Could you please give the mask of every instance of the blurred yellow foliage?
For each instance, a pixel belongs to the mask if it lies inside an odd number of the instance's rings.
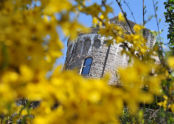
[[[103,11],[100,6],[96,4],[86,7],[81,3],[84,1],[76,0],[77,5],[67,0],[1,0],[0,3],[0,113],[8,115],[15,112],[17,106],[13,103],[20,98],[27,98],[31,100],[37,100],[41,102],[39,107],[32,111],[35,116],[31,123],[42,124],[54,124],[58,123],[63,124],[76,124],[113,123],[119,123],[119,118],[123,109],[124,103],[127,103],[129,108],[132,113],[136,112],[139,103],[148,103],[152,102],[154,94],[160,94],[160,82],[164,77],[156,73],[160,65],[156,65],[153,63],[146,63],[140,60],[135,59],[132,66],[119,70],[120,79],[123,84],[122,87],[112,87],[107,84],[108,80],[107,78],[99,79],[85,79],[73,71],[63,71],[58,67],[52,72],[51,76],[47,76],[48,72],[52,70],[56,59],[62,55],[61,51],[63,47],[57,29],[60,28],[65,35],[71,39],[75,39],[81,31],[88,31],[85,27],[78,22],[76,17],[73,21],[70,16],[70,13],[76,13],[80,7],[80,11],[95,17],[102,14],[101,19],[106,21],[105,27],[100,30],[101,35],[110,36],[119,43],[126,41],[133,45],[132,50],[137,51],[142,55],[147,52],[146,41],[141,32],[143,26],[136,25],[134,28],[136,34],[126,34],[121,27],[107,22],[108,13],[113,11],[110,7],[106,5],[106,11]],[[119,16],[119,20],[124,22],[124,19],[120,13]],[[148,87],[148,92],[143,90],[144,87]],[[94,18],[94,24],[98,23],[97,22],[96,18]],[[26,114],[28,112],[23,110],[22,114]],[[33,5],[38,2],[40,3],[37,5]],[[154,71],[153,75],[149,74]]]

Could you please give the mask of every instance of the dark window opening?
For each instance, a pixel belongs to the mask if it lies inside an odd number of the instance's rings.
[[[85,76],[89,74],[92,63],[92,59],[93,60],[90,56],[89,58],[86,58],[84,62],[81,74]]]
[[[94,47],[96,48],[100,48],[101,44],[101,41],[99,39],[95,39],[94,42]]]

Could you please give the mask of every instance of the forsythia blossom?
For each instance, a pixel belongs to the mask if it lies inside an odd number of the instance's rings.
[[[81,30],[86,31],[88,30],[76,20],[77,18],[73,19],[70,17],[70,13],[75,13],[79,7],[81,12],[92,15],[94,17],[102,14],[101,20],[108,20],[106,15],[113,10],[107,5],[105,11],[99,5],[95,4],[84,8],[81,0],[75,0],[76,4],[74,4],[70,1],[66,0],[0,0],[0,114],[9,116],[13,115],[15,119],[22,115],[29,122],[37,124],[53,124],[57,123],[64,124],[75,124],[107,123],[119,123],[119,119],[125,102],[128,106],[132,113],[136,112],[139,103],[148,103],[152,102],[154,94],[160,94],[160,82],[163,78],[161,75],[156,73],[152,76],[150,73],[159,69],[157,65],[145,63],[139,60],[135,60],[134,64],[127,68],[119,70],[120,79],[123,84],[122,88],[107,86],[108,78],[98,79],[85,79],[80,76],[74,71],[62,71],[58,66],[49,77],[48,74],[53,68],[56,59],[62,55],[61,49],[63,48],[62,42],[59,37],[60,33],[56,30],[61,29],[65,36],[69,36],[71,39],[75,39]],[[106,23],[104,28],[99,31],[102,35],[108,36],[112,36],[117,43],[125,41],[129,42],[134,46],[132,50],[137,51],[141,54],[147,53],[146,41],[141,33],[142,27],[137,25],[134,28],[136,34],[126,34],[121,27],[110,23]],[[30,100],[36,100],[40,102],[40,104],[35,110],[20,111],[14,103],[17,99],[26,98]],[[149,88],[146,92],[142,90],[145,87]],[[33,121],[31,119],[30,113],[34,115]],[[123,17],[119,14],[119,18],[123,21]],[[17,111],[20,114],[12,114]],[[31,107],[26,104],[27,109]],[[127,73],[129,73],[126,78],[124,78]],[[114,32],[110,30],[114,28]]]

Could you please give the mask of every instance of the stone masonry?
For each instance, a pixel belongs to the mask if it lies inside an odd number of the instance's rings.
[[[124,67],[128,65],[128,57],[125,55],[121,55],[121,52],[122,48],[120,44],[115,43],[109,46],[106,44],[107,38],[98,34],[97,33],[98,28],[92,28],[91,32],[87,34],[80,34],[76,40],[76,41],[67,43],[67,51],[65,65],[65,69],[76,69],[80,75],[83,67],[84,61],[87,57],[92,57],[93,59],[89,74],[85,77],[92,78],[99,78],[103,77],[104,74],[109,73],[110,73],[111,77],[109,84],[111,85],[115,85],[118,81],[117,76],[117,68],[120,67]],[[147,43],[148,47],[152,47],[155,43],[155,39],[148,29],[145,29],[144,34],[148,41]],[[122,23],[118,22],[116,18],[112,18],[114,19],[111,19],[111,23],[115,23],[121,26],[126,30],[130,32],[128,25],[126,23]],[[130,21],[129,22],[132,29],[134,25],[136,24]]]

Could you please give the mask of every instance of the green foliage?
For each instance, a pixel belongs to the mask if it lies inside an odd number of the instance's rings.
[[[22,98],[24,99],[21,99],[17,100],[15,104],[17,105],[17,109],[15,110],[16,111],[9,114],[0,114],[0,120],[1,124],[3,123],[7,124],[6,123],[10,124],[14,123],[21,124],[27,124],[27,122],[30,122],[34,117],[33,113],[32,115],[32,110],[36,108],[40,105],[40,101],[30,101],[26,99]],[[9,109],[11,109],[10,107]]]
[[[123,113],[121,117],[120,118],[121,123],[124,124],[173,124],[174,122],[174,114],[171,112],[167,111],[167,112],[161,108],[157,109],[141,108],[137,113],[136,115],[132,115],[127,111],[129,110],[125,108]]]
[[[168,37],[170,41],[169,42],[169,46],[173,51],[174,49],[174,0],[167,0],[167,2],[164,2],[166,11],[164,14],[165,14],[166,21],[169,25],[168,32]]]

